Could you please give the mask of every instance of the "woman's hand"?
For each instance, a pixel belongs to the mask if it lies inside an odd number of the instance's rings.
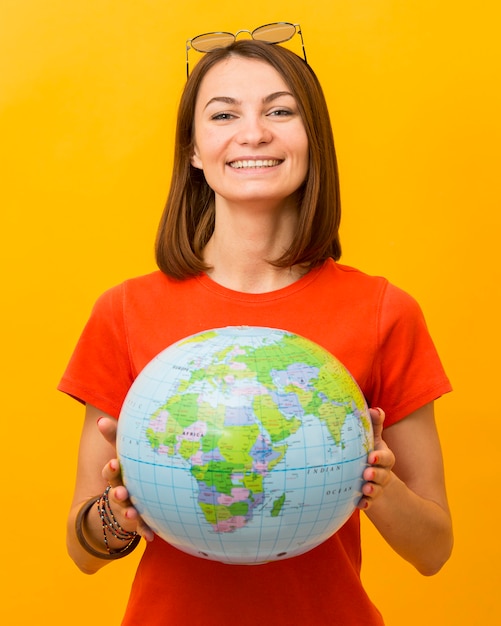
[[[384,538],[395,551],[412,564],[424,575],[432,575],[439,571],[450,555],[453,543],[452,525],[447,500],[441,450],[434,417],[433,402],[418,409],[386,429],[384,442],[382,438],[384,413],[377,409],[370,409],[374,430],[374,450],[368,455],[368,466],[364,471],[363,495],[359,507],[367,511],[367,515]]]
[[[382,494],[384,489],[390,482],[392,478],[392,470],[395,463],[395,457],[382,438],[383,426],[385,415],[383,410],[378,408],[370,408],[370,414],[373,428],[374,438],[374,447],[368,456],[368,467],[364,470],[363,475],[364,483],[362,489],[362,496],[358,504],[358,509],[367,510],[378,497]]]
[[[135,531],[149,542],[153,541],[154,536],[153,532],[140,516],[137,510],[132,504],[130,500],[128,491],[123,482],[120,468],[120,464],[117,458],[112,458],[104,467],[102,473],[103,478],[108,482],[111,488],[108,494],[109,504],[115,518],[123,529],[129,532]],[[98,428],[104,438],[116,449],[117,420],[109,417],[100,417],[97,422]]]

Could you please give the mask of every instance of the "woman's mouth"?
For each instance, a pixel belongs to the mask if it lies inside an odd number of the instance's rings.
[[[264,168],[273,167],[279,165],[282,161],[275,159],[257,159],[255,160],[248,159],[244,160],[239,160],[233,161],[228,163],[229,166],[235,169],[252,168]]]

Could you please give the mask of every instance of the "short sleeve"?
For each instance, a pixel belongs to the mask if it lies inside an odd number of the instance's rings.
[[[373,367],[371,402],[374,406],[379,406],[386,411],[386,427],[400,420],[419,408],[443,395],[452,389],[430,335],[420,306],[409,294],[388,283],[382,294],[378,315],[378,348]]]
[[[59,390],[68,394],[83,403],[90,404],[111,415],[118,418],[123,401],[134,379],[129,352],[126,328],[124,321],[124,285],[119,285],[104,293],[97,301],[85,326],[65,372],[58,386]]]

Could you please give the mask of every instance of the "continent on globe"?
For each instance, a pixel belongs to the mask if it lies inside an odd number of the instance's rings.
[[[282,330],[258,327],[229,327],[203,332],[182,340],[160,353],[138,376],[125,400],[119,420],[118,445],[124,479],[134,503],[148,524],[165,540],[191,554],[230,563],[260,563],[301,554],[333,535],[353,512],[360,497],[361,477],[373,441],[369,411],[359,387],[344,366],[322,347],[302,337]]]

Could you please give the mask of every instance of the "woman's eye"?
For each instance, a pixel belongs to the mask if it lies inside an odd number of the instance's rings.
[[[227,120],[232,119],[233,115],[230,113],[225,112],[221,112],[213,115],[211,117],[212,120]]]
[[[278,109],[271,111],[270,115],[273,116],[280,117],[284,117],[289,116],[293,114],[291,110],[287,109]]]

